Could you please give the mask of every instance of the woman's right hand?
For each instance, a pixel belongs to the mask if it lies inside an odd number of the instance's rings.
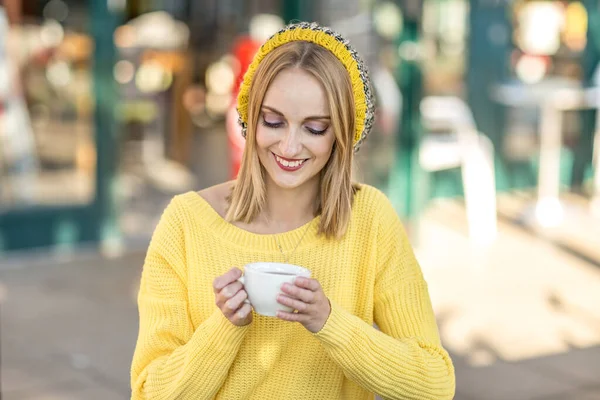
[[[242,272],[237,268],[233,268],[226,273],[216,278],[213,282],[213,288],[215,295],[216,304],[227,319],[233,324],[237,326],[244,326],[252,323],[252,307],[243,301],[247,299],[247,294],[242,284],[237,280],[242,276]]]

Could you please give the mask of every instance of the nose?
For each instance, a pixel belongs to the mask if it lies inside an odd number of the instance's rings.
[[[300,153],[302,146],[300,137],[301,133],[298,128],[290,127],[286,131],[285,135],[282,138],[279,143],[279,149],[283,157],[289,158],[293,158]]]

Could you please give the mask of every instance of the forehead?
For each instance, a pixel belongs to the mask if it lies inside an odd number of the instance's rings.
[[[301,119],[308,116],[320,116],[329,115],[329,110],[328,103],[324,89],[318,80],[312,75],[306,71],[298,68],[282,70],[275,78],[269,87],[266,93],[263,101],[263,105],[273,107],[282,112],[287,118],[294,119],[294,118]]]

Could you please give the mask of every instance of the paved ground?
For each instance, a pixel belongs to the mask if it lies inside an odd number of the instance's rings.
[[[143,256],[138,252],[116,260],[107,260],[93,254],[83,254],[68,262],[29,261],[30,266],[20,265],[18,260],[7,262],[0,275],[4,298],[1,311],[2,377],[2,390],[5,399],[126,399],[129,395],[128,371],[137,329],[136,305],[133,301]]]

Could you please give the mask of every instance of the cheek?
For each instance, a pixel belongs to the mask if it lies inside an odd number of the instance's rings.
[[[256,133],[256,142],[259,149],[267,148],[271,146],[276,141],[276,137],[274,135],[273,130],[266,128],[262,126],[258,126]]]
[[[321,157],[329,158],[332,152],[334,140],[333,136],[329,137],[323,138],[318,138],[320,139],[318,143],[316,143],[314,149],[315,149],[315,153],[319,155]]]
[[[257,128],[256,135],[256,140],[257,146],[259,149],[263,148],[268,145],[268,134],[264,128],[265,127],[260,126]]]

